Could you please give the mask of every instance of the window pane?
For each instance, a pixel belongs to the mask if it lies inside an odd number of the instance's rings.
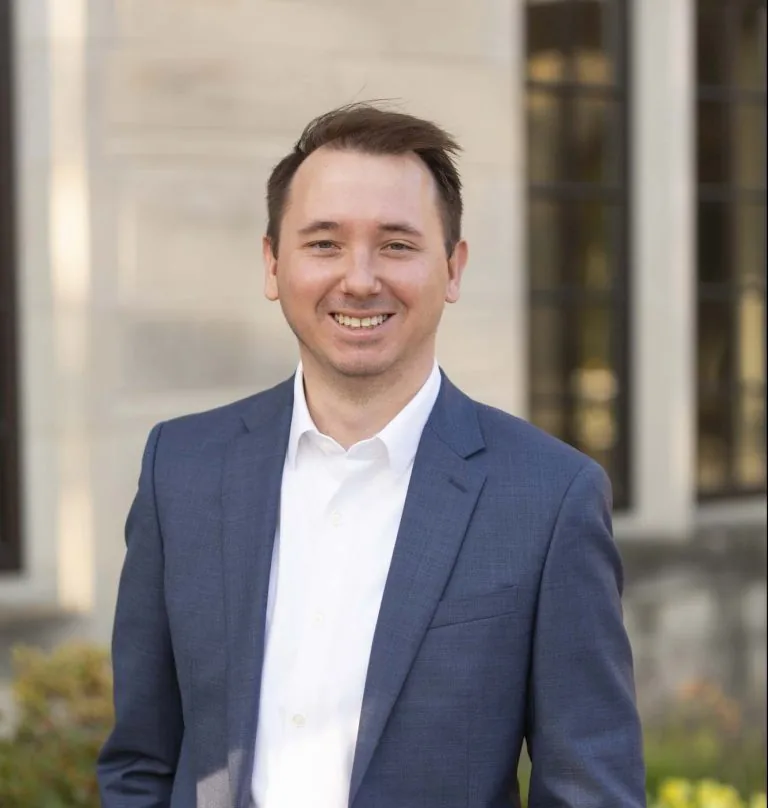
[[[575,314],[575,323],[576,333],[570,336],[575,340],[577,348],[576,360],[577,364],[572,373],[572,389],[584,397],[593,400],[603,399],[607,394],[615,394],[616,381],[613,371],[613,338],[614,320],[611,308],[607,306],[586,305],[577,307]]]
[[[561,306],[534,304],[531,313],[531,364],[533,395],[538,398],[574,395],[586,403],[604,405],[621,393],[619,379],[614,368],[614,329],[616,325],[612,308],[607,305],[579,305]]]
[[[621,134],[617,121],[617,102],[610,100],[585,97],[577,98],[574,102],[573,128],[571,130],[571,148],[572,164],[569,168],[570,179],[578,182],[612,184],[618,180],[618,163],[621,146]]]
[[[715,283],[728,281],[731,275],[732,261],[729,236],[729,209],[726,203],[720,202],[700,202],[698,208],[698,224],[697,228],[698,246],[698,275],[700,283]]]
[[[532,392],[534,396],[561,397],[565,395],[568,375],[564,357],[565,316],[559,307],[545,305],[533,305],[530,317],[530,335],[529,344]]]
[[[698,207],[698,274],[700,283],[709,284],[728,283],[738,281],[765,282],[766,272],[766,240],[765,205],[745,203],[731,205],[726,202],[701,201]],[[730,234],[730,226],[734,229],[735,245]],[[731,226],[730,217],[734,220]]]
[[[738,418],[736,428],[736,454],[735,461],[736,483],[741,486],[749,488],[766,487],[766,429],[765,392],[757,393],[746,391],[740,397],[738,404]]]
[[[698,467],[697,472],[698,486],[701,493],[710,493],[729,488],[729,471],[730,401],[726,395],[700,396],[698,410]]]
[[[729,495],[765,487],[765,325],[766,237],[764,196],[766,187],[765,0],[697,0],[697,79],[699,87],[697,118],[697,163],[699,190],[697,233],[698,293],[698,480],[701,494]],[[712,100],[712,87],[718,88],[722,100]]]
[[[619,258],[618,235],[620,231],[622,210],[614,205],[597,202],[551,202],[547,200],[533,200],[530,205],[529,230],[531,287],[535,291],[552,291],[569,289],[602,292],[608,291],[616,280],[615,272]]]
[[[13,53],[12,3],[0,2],[0,573],[20,571],[22,559],[22,538],[19,521],[19,478],[18,358],[16,281],[18,271],[15,233],[16,229],[14,173],[14,148],[15,111],[11,89]]]
[[[532,288],[538,290],[544,289],[551,290],[559,288],[563,282],[560,245],[560,222],[559,207],[556,203],[536,200],[531,202],[529,212],[530,275]]]
[[[737,44],[735,50],[736,62],[735,66],[736,80],[739,85],[747,89],[764,89],[766,85],[766,12],[765,3],[754,0],[749,0],[737,11]]]
[[[545,2],[528,4],[526,19],[528,66],[528,79],[543,82],[555,82],[568,80],[591,84],[615,84],[618,79],[616,55],[622,53],[621,29],[625,0],[549,0]]]
[[[752,293],[746,293],[741,296],[737,311],[739,335],[739,377],[741,382],[761,385],[765,385],[765,296]]]
[[[562,115],[561,110],[562,100],[553,93],[530,91],[527,98],[528,118],[528,167],[531,183],[551,183],[561,178],[560,162],[562,157],[561,138]]]
[[[766,273],[766,205],[757,205],[743,204],[738,207],[736,212],[737,248],[738,264],[735,268],[744,280],[761,282],[765,285]]]
[[[576,216],[579,240],[573,249],[577,249],[577,259],[576,268],[579,285],[587,289],[608,289],[616,282],[615,274],[620,267],[620,259],[618,237],[622,210],[616,206],[598,202],[584,202],[576,204]]]
[[[697,71],[698,83],[704,85],[724,85],[728,82],[727,43],[725,34],[727,30],[726,15],[727,7],[725,2],[707,3],[699,1],[697,5]]]
[[[729,106],[721,101],[699,101],[698,106],[698,122],[697,126],[698,148],[698,182],[708,184],[722,184],[729,182],[729,163],[728,159],[729,137]]]
[[[534,396],[575,396],[586,406],[604,406],[617,396],[620,387],[618,377],[613,366],[613,319],[610,307],[599,305],[579,305],[572,303],[568,306],[534,305],[532,312],[531,367]]]
[[[550,434],[563,439],[566,434],[566,416],[565,409],[562,403],[558,405],[551,402],[538,402],[534,399],[531,409],[531,422],[537,426]]]
[[[608,456],[618,440],[618,425],[613,405],[598,405],[587,402],[579,402],[576,407],[575,416],[575,433],[578,447],[583,451],[591,456]]]
[[[729,389],[734,375],[731,371],[732,367],[731,348],[732,344],[730,303],[726,301],[699,301],[698,365],[699,389],[701,395],[725,394]]]
[[[604,366],[584,364],[575,371],[572,377],[571,392],[579,398],[584,406],[601,405],[612,402],[618,397],[620,387],[618,378],[611,368]]]
[[[532,421],[588,452],[610,472],[619,508],[627,503],[626,460],[616,447],[624,447],[627,425],[615,402],[626,392],[626,368],[622,366],[628,327],[622,300],[627,285],[624,247],[626,162],[625,123],[627,103],[623,66],[627,0],[531,0],[527,5],[528,79],[569,84],[550,94],[540,87],[529,88],[528,109],[529,180],[532,185],[528,218],[531,302],[529,353]]]
[[[736,104],[734,108],[734,156],[735,172],[734,183],[740,187],[766,189],[765,165],[766,107],[753,104]]]
[[[619,51],[618,0],[572,0],[572,35],[576,43],[575,60],[575,77],[577,81],[590,84],[613,84],[616,80],[616,55]]]
[[[529,80],[544,82],[558,82],[566,79],[565,43],[567,38],[568,19],[570,0],[554,0],[554,2],[543,4],[528,4],[526,18],[528,76]]]

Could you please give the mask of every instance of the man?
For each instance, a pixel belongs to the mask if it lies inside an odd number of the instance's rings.
[[[265,296],[279,303],[298,341],[301,362],[294,378],[239,403],[158,425],[151,433],[126,531],[127,553],[119,591],[113,643],[116,725],[100,756],[98,770],[104,808],[500,808],[519,804],[516,769],[524,739],[532,759],[530,808],[637,808],[645,804],[641,736],[634,695],[631,653],[621,618],[621,563],[611,535],[609,482],[596,463],[518,419],[472,401],[451,384],[435,364],[435,336],[445,303],[457,301],[468,252],[461,235],[462,202],[454,139],[431,122],[366,105],[352,105],[315,119],[268,180],[268,231],[264,240]]]

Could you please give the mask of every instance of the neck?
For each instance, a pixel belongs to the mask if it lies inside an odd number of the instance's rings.
[[[399,373],[395,379],[388,373],[386,379],[373,377],[333,377],[311,364],[303,364],[304,390],[310,414],[319,431],[329,436],[346,449],[358,442],[372,437],[382,430],[411,401],[428,379],[434,365],[434,357],[430,357],[428,364],[424,362],[407,373]]]

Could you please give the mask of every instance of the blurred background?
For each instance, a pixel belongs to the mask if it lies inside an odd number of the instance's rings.
[[[123,549],[122,531],[148,430],[158,421],[249,395],[290,375],[298,356],[278,308],[261,297],[260,239],[265,223],[264,186],[269,172],[312,116],[350,101],[381,99],[445,125],[466,147],[461,163],[471,258],[461,302],[445,315],[438,356],[449,377],[475,397],[527,418],[593,456],[610,472],[615,492],[615,529],[626,566],[625,615],[635,651],[637,686],[648,734],[649,775],[716,776],[746,792],[765,787],[766,623],[766,2],[758,0],[234,0],[0,0],[0,693],[6,716],[39,719],[51,697],[75,699],[84,726],[106,719],[93,694],[109,684],[96,651],[108,645]],[[19,643],[60,655],[11,658]],[[28,685],[11,695],[13,677]]]

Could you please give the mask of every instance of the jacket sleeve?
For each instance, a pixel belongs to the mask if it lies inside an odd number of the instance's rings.
[[[112,659],[114,678],[115,725],[98,758],[97,773],[103,808],[168,808],[183,734],[182,711],[165,605],[163,548],[155,495],[154,469],[162,425],[158,425],[151,432],[144,453],[137,492],[126,521],[126,554],[120,580],[112,642]]]
[[[534,633],[527,721],[527,743],[532,766],[528,808],[645,808],[646,800],[641,728],[636,705],[632,653],[623,622],[622,604],[623,576],[621,560],[612,536],[610,483],[602,469],[590,460],[574,478],[560,506],[542,574]]]

